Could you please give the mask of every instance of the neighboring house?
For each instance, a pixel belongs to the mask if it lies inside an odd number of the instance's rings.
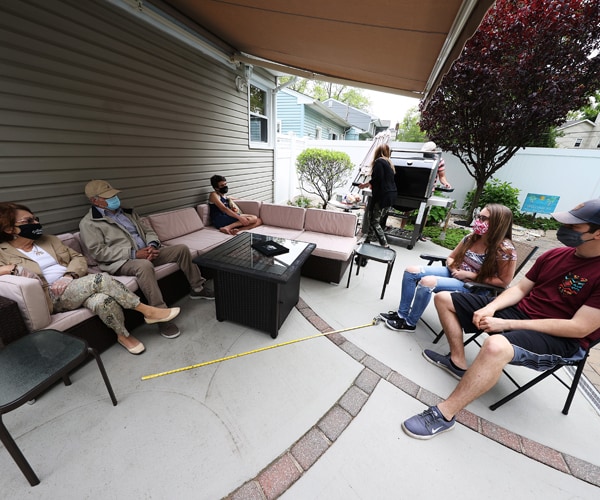
[[[556,130],[563,135],[557,137],[556,141],[558,148],[569,148],[592,149],[600,148],[600,113],[596,118],[595,122],[585,119],[567,121]]]
[[[323,101],[323,105],[327,106],[332,111],[342,118],[350,123],[351,127],[346,136],[346,140],[364,140],[373,138],[378,133],[389,129],[390,124],[389,120],[381,120],[377,117],[373,116],[368,113],[332,98]]]
[[[277,93],[277,126],[278,132],[285,134],[292,132],[299,137],[306,137],[318,140],[341,140],[348,139],[347,132],[352,125],[341,118],[318,100],[288,88],[284,88]]]

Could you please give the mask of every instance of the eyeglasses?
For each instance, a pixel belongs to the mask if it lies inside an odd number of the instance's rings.
[[[31,217],[29,218],[21,219],[17,221],[16,222],[16,223],[29,224],[39,223],[39,218],[37,217]]]
[[[489,216],[479,215],[478,214],[475,218],[483,222],[487,222],[489,220]]]

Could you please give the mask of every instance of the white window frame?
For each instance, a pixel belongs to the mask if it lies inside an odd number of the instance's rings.
[[[583,139],[581,138],[577,138],[575,142],[574,147],[580,147],[583,141]]]
[[[252,78],[249,82],[247,94],[248,112],[248,135],[249,147],[255,149],[274,149],[274,139],[276,135],[275,111],[274,98],[274,94],[273,92],[266,83],[261,81],[256,78]],[[251,86],[255,87],[265,93],[265,99],[266,115],[251,112],[250,107],[250,90]],[[255,116],[266,120],[267,134],[267,141],[255,141],[252,139],[251,126],[251,118]]]
[[[318,126],[316,126],[315,129],[315,140],[319,140],[322,139],[322,127]]]

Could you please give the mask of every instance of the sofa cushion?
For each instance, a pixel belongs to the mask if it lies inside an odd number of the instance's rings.
[[[234,200],[242,212],[242,213],[250,215],[254,215],[258,217],[260,216],[260,211],[262,202],[253,200]]]
[[[356,239],[354,236],[350,237],[339,236],[317,232],[305,231],[297,239],[300,241],[315,243],[316,247],[311,255],[317,256],[334,260],[347,261],[351,256],[356,245]]]
[[[50,323],[46,328],[59,330],[60,331],[65,331],[76,326],[89,318],[93,317],[94,313],[83,307],[70,311],[52,314]]]
[[[260,210],[260,217],[264,225],[291,229],[302,230],[304,229],[305,209],[303,208],[285,205],[281,205],[266,203],[262,203]]]
[[[285,228],[265,225],[261,225],[248,231],[257,234],[261,234],[274,237],[290,239],[291,240],[299,240],[301,235],[303,234],[303,230]]]
[[[27,327],[29,331],[34,331],[45,328],[50,324],[51,318],[45,294],[38,280],[18,276],[4,275],[0,277],[0,295],[1,295],[16,302]]]
[[[151,215],[148,217],[152,226],[159,238],[161,242],[167,241],[203,229],[204,225],[197,211],[192,207]]]
[[[166,245],[184,244],[189,248],[193,258],[217,246],[231,238],[231,236],[220,231],[211,226],[212,227],[206,227],[201,231],[196,232],[170,240],[163,243]]]
[[[196,207],[196,210],[200,217],[205,227],[208,226],[212,226],[212,222],[210,218],[210,211],[209,206],[206,202],[205,204],[201,204]]]
[[[315,209],[311,208],[306,210],[304,227],[305,231],[309,231],[322,233],[332,235],[351,237],[355,235],[357,223],[357,219],[356,215],[351,213],[337,212],[320,209]]]

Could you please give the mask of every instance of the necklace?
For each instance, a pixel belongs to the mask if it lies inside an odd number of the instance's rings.
[[[33,250],[36,256],[40,256],[44,254],[44,251],[35,244],[33,246]]]

